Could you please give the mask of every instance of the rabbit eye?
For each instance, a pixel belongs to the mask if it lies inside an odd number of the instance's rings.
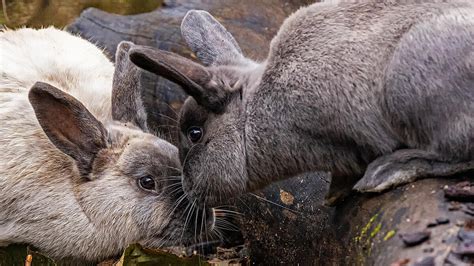
[[[144,176],[140,178],[139,177],[138,183],[141,188],[145,190],[154,190],[155,188],[155,181],[151,176],[147,175],[148,176]]]
[[[198,127],[191,127],[188,131],[188,138],[191,142],[195,143],[199,141],[202,138],[203,132],[202,128]]]

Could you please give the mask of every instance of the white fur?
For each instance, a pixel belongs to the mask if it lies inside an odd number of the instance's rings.
[[[113,64],[107,58],[100,49],[88,41],[60,30],[51,27],[39,30],[24,28],[14,31],[8,30],[0,32],[0,92],[10,91],[8,92],[28,91],[35,82],[40,81],[48,83],[67,92],[83,103],[100,121],[111,119],[111,99],[112,80],[114,69]],[[0,102],[11,101],[2,97]]]
[[[53,28],[37,30],[25,29],[0,32],[0,245],[20,242],[31,244],[54,258],[72,257],[93,261],[116,255],[130,243],[139,242],[158,245],[163,234],[162,229],[172,217],[167,213],[163,218],[167,206],[163,199],[152,193],[145,193],[139,190],[131,174],[126,175],[127,168],[137,164],[133,159],[140,160],[159,157],[175,159],[179,163],[176,147],[156,137],[114,122],[111,115],[111,100],[114,66],[98,48],[83,39]],[[70,94],[83,103],[92,114],[108,128],[111,138],[123,139],[109,148],[106,158],[110,158],[107,168],[86,182],[80,180],[75,161],[55,147],[40,127],[28,98],[29,90],[36,81],[46,82]],[[155,170],[160,168],[152,163],[147,164]]]

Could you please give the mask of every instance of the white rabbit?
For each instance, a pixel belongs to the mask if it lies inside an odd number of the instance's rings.
[[[194,218],[186,225],[183,206],[189,206],[182,193],[180,177],[181,173],[177,147],[146,132],[146,117],[138,89],[138,69],[129,61],[128,50],[132,44],[124,42],[117,49],[115,75],[113,65],[99,49],[87,41],[59,30],[50,28],[41,30],[25,29],[0,32],[0,232],[0,244],[29,243],[48,255],[56,259],[68,258],[95,261],[119,254],[128,244],[137,242],[150,247],[191,242],[196,235]],[[195,223],[205,220],[200,216]]]

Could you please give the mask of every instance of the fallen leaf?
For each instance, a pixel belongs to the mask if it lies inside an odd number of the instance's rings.
[[[294,196],[291,194],[281,189],[280,190],[280,198],[283,203],[287,205],[292,205],[294,202]]]

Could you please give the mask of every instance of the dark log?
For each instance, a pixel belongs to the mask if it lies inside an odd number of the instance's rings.
[[[474,179],[472,175],[468,175],[446,179],[425,179],[400,187],[379,195],[356,194],[349,197],[341,204],[334,208],[325,207],[321,203],[328,188],[328,183],[324,175],[312,174],[279,182],[268,187],[260,192],[245,196],[239,205],[239,209],[244,213],[241,224],[241,228],[248,243],[252,261],[270,265],[298,262],[302,265],[390,265],[397,262],[409,261],[408,266],[432,256],[437,266],[451,260],[456,265],[474,263],[473,257],[458,255],[454,252],[470,254],[474,240],[474,216],[472,203],[451,201],[445,197],[445,189],[448,191],[464,179],[474,187]],[[425,231],[430,232],[429,240],[412,247],[407,247],[399,236],[403,234],[410,234]],[[469,237],[463,241],[457,236],[467,233]]]

